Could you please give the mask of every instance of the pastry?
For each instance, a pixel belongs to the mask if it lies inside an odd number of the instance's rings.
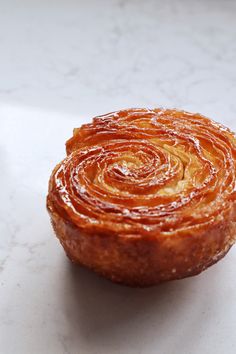
[[[116,282],[133,286],[149,286],[165,281],[182,278],[198,274],[222,258],[234,243],[236,238],[236,192],[235,183],[236,161],[236,137],[229,129],[199,114],[193,114],[183,111],[164,109],[128,109],[93,118],[93,122],[74,129],[73,137],[66,142],[67,157],[54,168],[50,179],[47,200],[47,206],[55,232],[70,259],[74,262],[83,265]]]

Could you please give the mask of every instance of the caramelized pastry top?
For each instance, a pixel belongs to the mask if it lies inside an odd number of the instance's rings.
[[[51,201],[57,213],[80,228],[92,233],[110,233],[135,237],[152,237],[181,234],[192,234],[207,230],[209,226],[217,224],[225,217],[235,221],[236,215],[234,206],[236,197],[235,188],[236,153],[236,137],[229,129],[198,114],[191,114],[183,111],[156,109],[132,109],[115,112],[94,118],[92,122],[74,130],[74,135],[66,144],[68,156],[56,167],[51,177],[49,189]]]

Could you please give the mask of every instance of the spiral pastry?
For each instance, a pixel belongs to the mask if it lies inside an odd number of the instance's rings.
[[[157,109],[130,109],[107,114],[94,118],[92,123],[83,125],[74,131],[73,137],[66,143],[67,157],[55,167],[50,179],[47,206],[56,233],[67,254],[72,261],[86,266],[114,281],[135,286],[148,286],[164,281],[196,275],[223,257],[228,251],[236,239],[236,186],[235,182],[236,160],[236,137],[229,129],[198,114],[193,114],[182,111]]]

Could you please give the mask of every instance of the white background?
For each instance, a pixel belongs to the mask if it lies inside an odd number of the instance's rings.
[[[236,2],[215,0],[195,1],[108,0],[6,1],[0,0],[0,185],[1,189],[0,212],[0,354],[157,354],[232,354],[236,352],[236,247],[219,263],[199,276],[147,289],[132,289],[113,284],[85,270],[70,264],[53,233],[45,207],[48,179],[53,166],[65,156],[64,143],[71,135],[73,127],[89,121],[93,115],[128,107],[146,107],[162,106],[182,108],[193,112],[198,111],[236,130]]]

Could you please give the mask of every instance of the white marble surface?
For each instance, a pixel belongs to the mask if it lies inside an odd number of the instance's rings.
[[[130,106],[169,106],[200,112],[226,124],[236,131],[236,1],[153,0],[140,1],[130,0],[60,0],[54,1],[0,0],[0,180],[1,192],[0,215],[0,354],[7,354],[157,354],[219,354],[236,352],[235,328],[236,324],[236,246],[231,250],[225,259],[198,277],[171,283],[148,289],[131,289],[112,284],[85,270],[70,265],[52,232],[45,206],[48,177],[53,166],[64,157],[64,142],[71,134],[72,128],[90,119],[92,115]]]

